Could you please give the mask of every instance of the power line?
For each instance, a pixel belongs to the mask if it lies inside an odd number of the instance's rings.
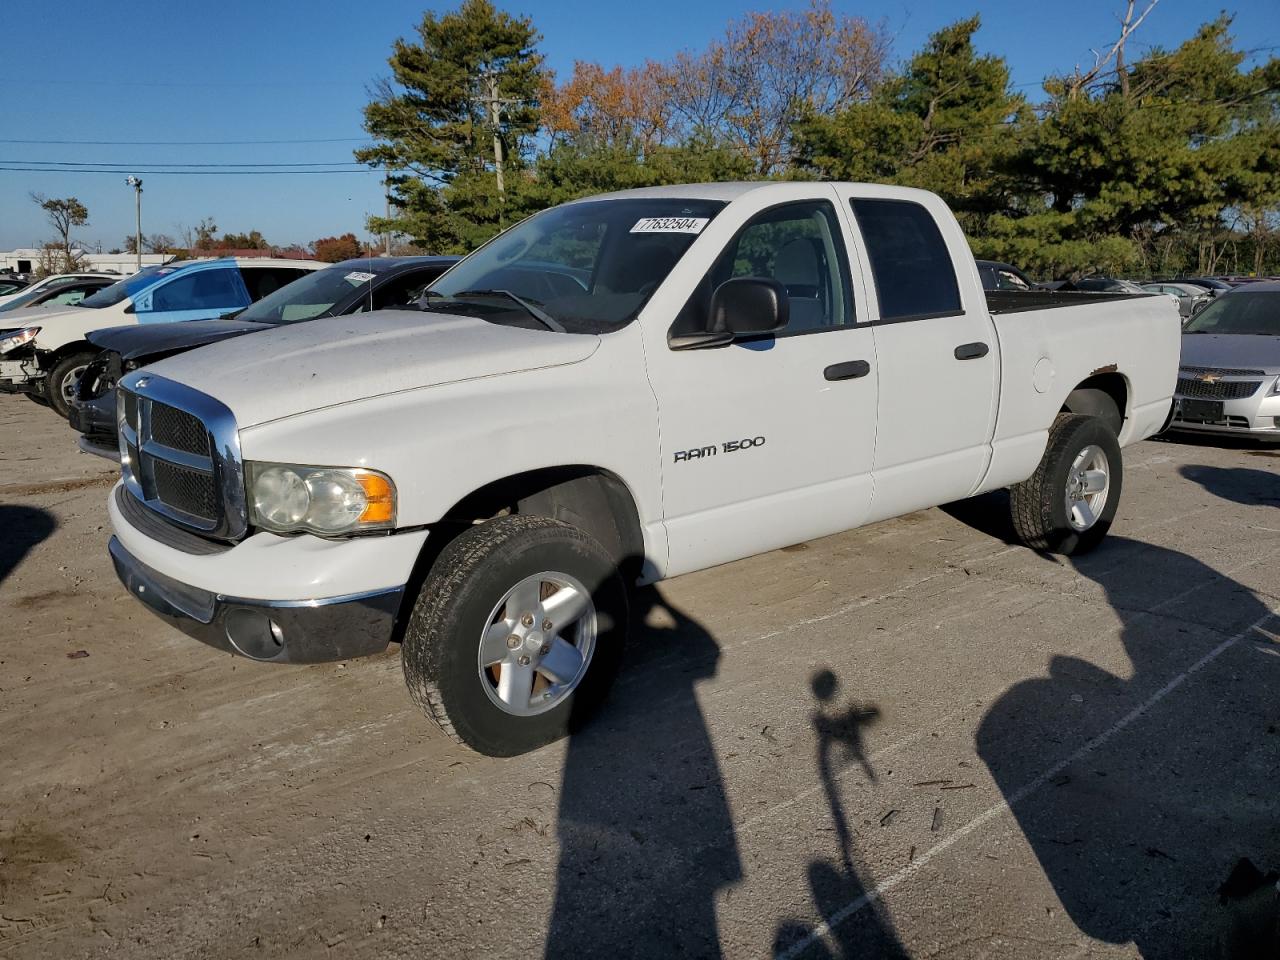
[[[367,137],[344,137],[342,138],[234,140],[202,141],[187,140],[183,141],[114,141],[92,140],[53,140],[0,138],[0,143],[12,144],[59,145],[130,146],[205,146],[299,144],[320,143],[360,142],[371,139]]]
[[[381,174],[380,170],[368,168],[361,169],[303,170],[169,170],[140,169],[131,167],[122,167],[118,169],[75,169],[71,170],[49,167],[23,166],[3,166],[4,161],[0,161],[0,172],[43,172],[64,174],[140,174],[156,176],[189,176],[200,175],[223,176],[297,175],[354,174]]]
[[[304,167],[365,166],[355,161],[344,160],[323,162],[254,162],[232,163],[215,162],[199,163],[175,163],[159,161],[145,161],[137,162],[119,161],[99,162],[14,159],[10,160],[0,159],[0,163],[28,164],[47,166],[74,167],[94,167],[139,166],[171,168],[245,168]]]

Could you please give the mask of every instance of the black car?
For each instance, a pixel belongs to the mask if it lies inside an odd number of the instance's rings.
[[[1026,291],[1034,289],[1038,286],[1032,281],[1017,267],[1007,263],[985,260],[976,260],[984,291]]]
[[[17,293],[29,285],[29,281],[23,277],[10,273],[0,272],[0,296],[5,296]]]
[[[114,383],[124,374],[153,362],[212,343],[289,324],[327,317],[407,306],[415,302],[426,288],[461,258],[439,256],[431,257],[383,257],[351,259],[311,273],[276,290],[240,312],[217,319],[110,327],[90,332],[85,339],[102,350],[81,376],[69,418],[71,426],[81,433],[80,449],[116,460],[118,456]]]

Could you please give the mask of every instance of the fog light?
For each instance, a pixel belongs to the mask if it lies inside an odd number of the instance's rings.
[[[280,625],[262,613],[252,609],[238,608],[228,612],[225,621],[225,630],[227,638],[236,651],[247,657],[258,660],[272,660],[283,656],[285,640],[284,632]]]

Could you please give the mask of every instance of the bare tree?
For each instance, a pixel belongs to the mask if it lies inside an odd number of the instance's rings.
[[[60,198],[47,198],[41,194],[32,192],[30,197],[45,213],[49,221],[60,237],[60,247],[67,270],[73,269],[75,262],[72,255],[71,231],[75,227],[88,225],[88,209],[76,197]]]
[[[1106,72],[1111,64],[1115,64],[1114,71],[1117,75],[1121,92],[1126,98],[1129,94],[1129,80],[1124,57],[1125,46],[1128,39],[1158,4],[1159,0],[1149,0],[1142,12],[1135,17],[1136,0],[1127,0],[1124,14],[1120,22],[1120,34],[1111,48],[1104,53],[1094,51],[1094,66],[1083,73],[1078,66],[1072,76],[1065,79],[1065,92],[1068,99],[1074,99]]]

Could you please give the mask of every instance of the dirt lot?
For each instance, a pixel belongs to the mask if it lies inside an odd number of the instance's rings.
[[[1120,518],[1102,550],[1070,563],[1008,545],[1000,497],[922,513],[679,579],[644,593],[627,669],[604,716],[572,740],[511,761],[481,758],[451,743],[414,710],[403,688],[397,655],[312,667],[265,666],[219,654],[171,631],[120,590],[104,550],[111,465],[77,453],[67,428],[24,398],[0,398],[0,957],[678,957],[1016,957],[1214,957],[1267,896],[1221,905],[1216,891],[1241,856],[1280,869],[1280,463],[1268,449],[1153,441],[1130,448]]]

